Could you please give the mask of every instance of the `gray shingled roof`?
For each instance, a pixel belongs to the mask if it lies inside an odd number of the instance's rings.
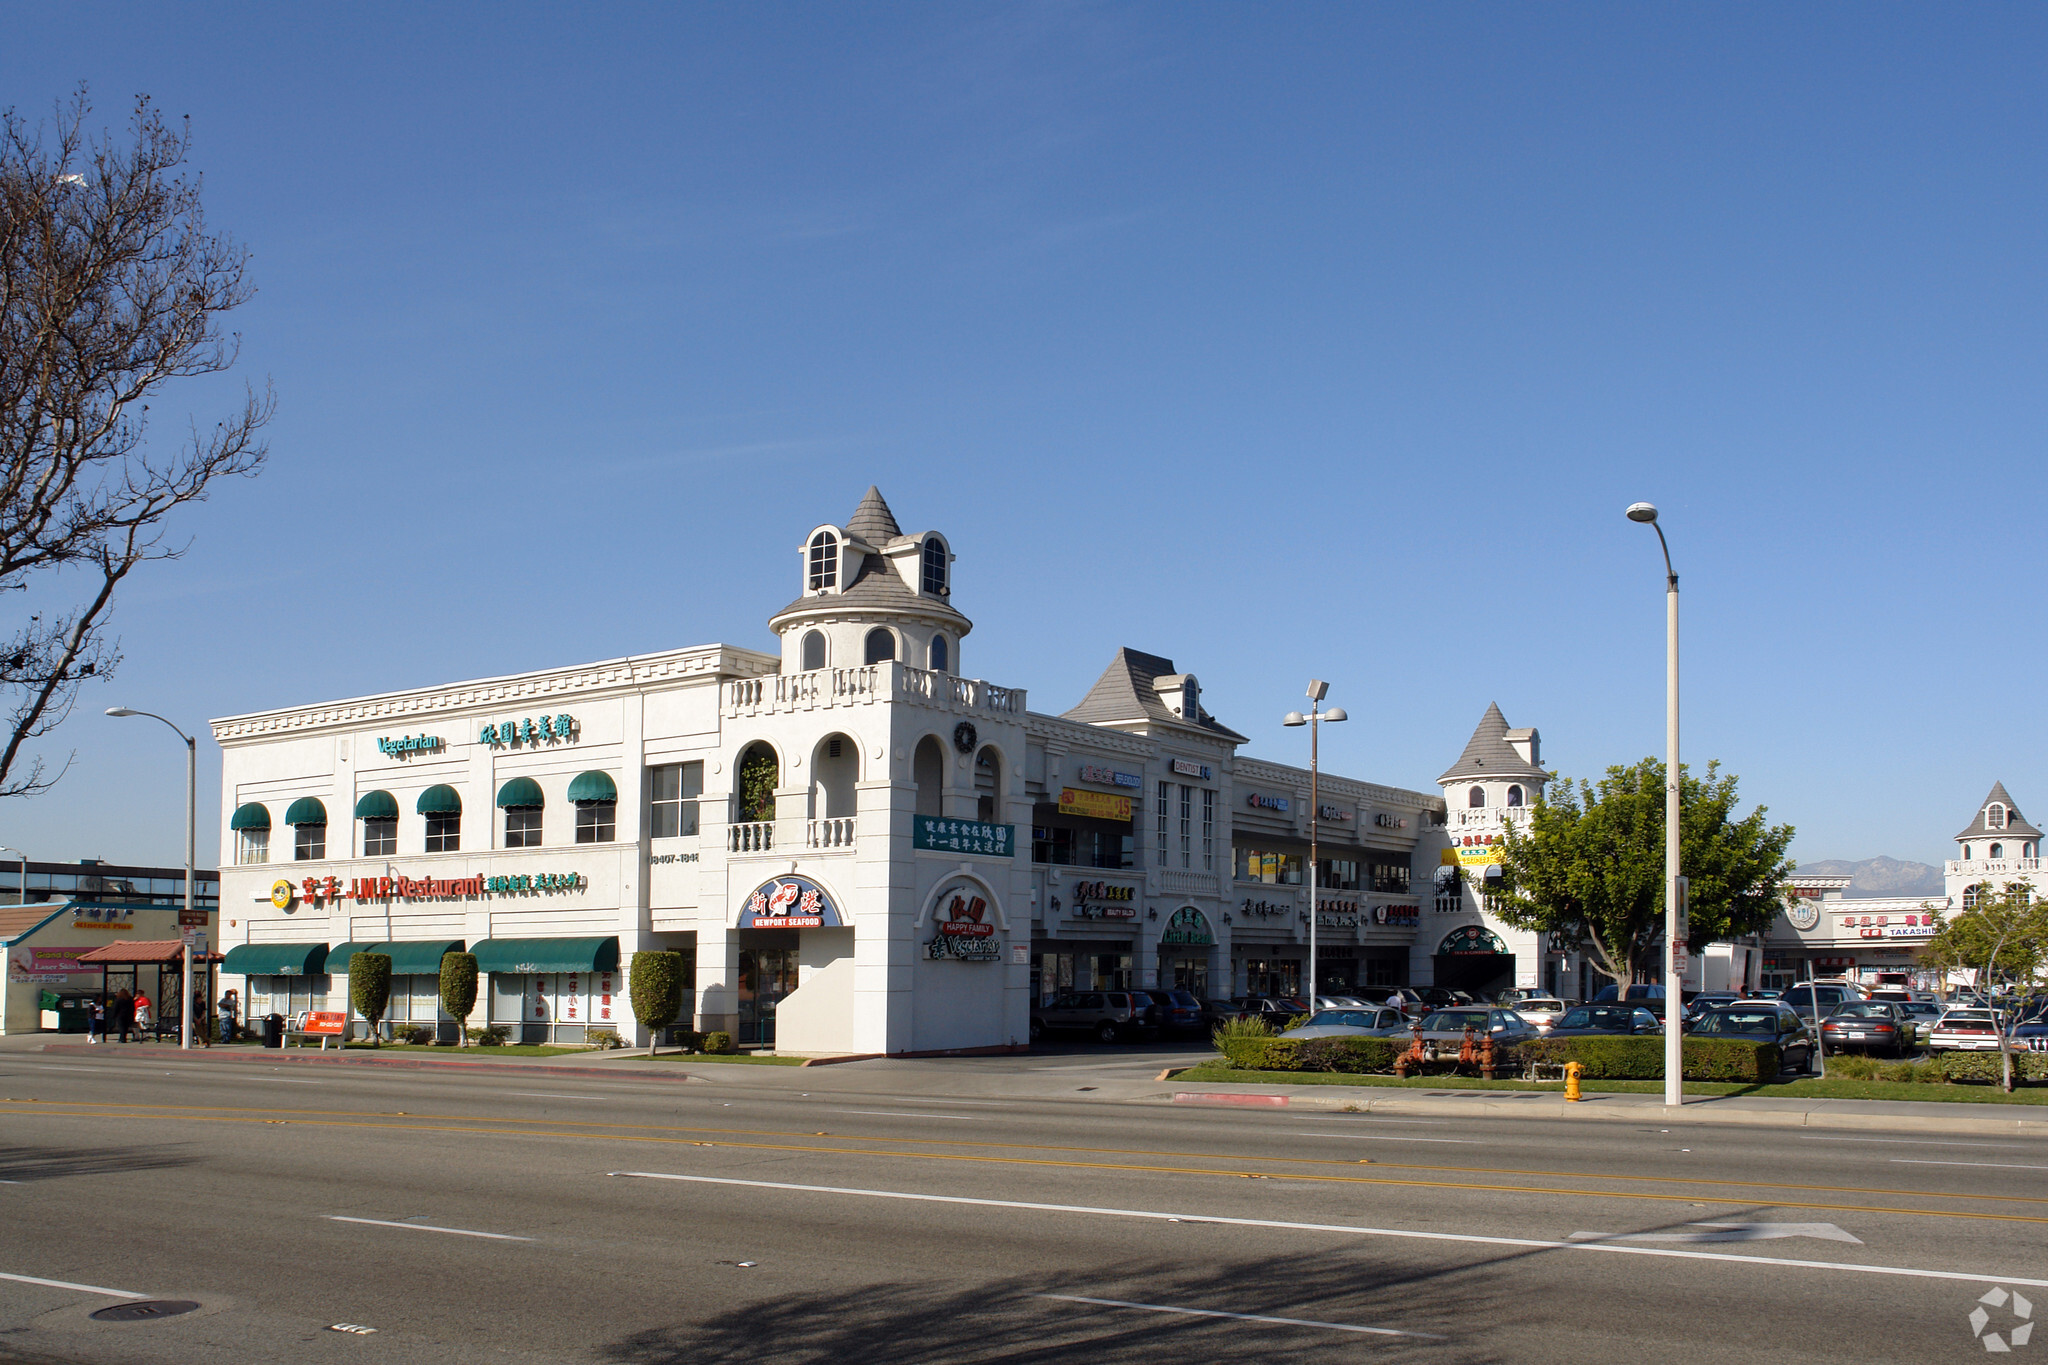
[[[1121,723],[1144,720],[1178,724],[1190,723],[1172,712],[1159,697],[1154,685],[1156,678],[1177,674],[1172,660],[1125,647],[1119,650],[1114,660],[1078,705],[1064,714],[1063,718],[1087,724]],[[1201,710],[1196,725],[1238,743],[1247,742],[1246,737],[1218,723],[1205,710]]]
[[[1509,727],[1496,702],[1490,704],[1457,762],[1438,779],[1439,785],[1462,779],[1516,777],[1545,782],[1549,776],[1542,769],[1522,757],[1506,740]]]
[[[2043,833],[2023,819],[2001,781],[1998,781],[1980,804],[1972,824],[1956,836],[1956,840],[2007,837],[2038,838]],[[2006,807],[2007,824],[2002,828],[1992,828],[1985,823],[1985,808],[1995,802]]]
[[[876,486],[871,485],[843,529],[853,538],[871,546],[879,548],[902,535],[900,527]]]

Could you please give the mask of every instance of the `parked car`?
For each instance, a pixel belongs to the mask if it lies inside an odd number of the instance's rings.
[[[1645,1004],[1609,1004],[1579,1005],[1565,1012],[1543,1036],[1552,1037],[1641,1035],[1660,1034],[1665,1030],[1661,1018]]]
[[[1210,1031],[1201,1002],[1189,992],[1178,990],[1154,989],[1140,992],[1151,1000],[1159,1012],[1157,1022],[1163,1033],[1206,1035]]]
[[[1776,989],[1756,989],[1742,994],[1740,998],[1746,1000],[1779,1000],[1784,992]]]
[[[1406,1014],[1412,1017],[1419,1017],[1429,1012],[1431,1008],[1417,989],[1404,987],[1393,991],[1384,999],[1387,1005],[1400,1009]]]
[[[1047,1032],[1074,1031],[1091,1033],[1103,1043],[1144,1036],[1156,1036],[1159,1026],[1156,1014],[1158,1007],[1142,992],[1112,990],[1062,993],[1033,1013],[1030,1022],[1031,1037],[1035,1040]]]
[[[1758,1002],[1717,1007],[1704,1013],[1693,1025],[1691,1034],[1701,1037],[1736,1037],[1773,1042],[1779,1047],[1782,1067],[1787,1070],[1811,1070],[1814,1048],[1811,1036],[1804,1022],[1790,1008],[1776,1002]]]
[[[1318,995],[1313,1003],[1316,1009],[1356,1009],[1373,1007],[1375,1003],[1358,996],[1346,994]]]
[[[1800,982],[1787,990],[1780,998],[1810,1021],[1815,1014],[1824,1017],[1846,1001],[1863,998],[1864,994],[1860,989],[1844,983]]]
[[[1440,1044],[1460,1042],[1469,1026],[1483,1036],[1490,1035],[1496,1043],[1515,1043],[1538,1037],[1537,1030],[1513,1010],[1483,1007],[1437,1010],[1421,1020],[1423,1039]]]
[[[1384,1037],[1407,1036],[1409,1029],[1408,1021],[1400,1010],[1389,1006],[1369,1006],[1361,1009],[1324,1009],[1316,1011],[1305,1024],[1281,1033],[1282,1038],[1310,1038],[1340,1036],[1369,1036]]]
[[[2011,1032],[2012,1046],[2016,1049],[2037,1052],[2048,1052],[2048,1014],[2037,1014],[2020,1024]]]
[[[1522,998],[1515,1007],[1515,1012],[1540,1031],[1549,1030],[1569,1008],[1563,1000],[1553,997],[1534,996]]]
[[[1927,1044],[1929,1050],[1999,1051],[2001,1027],[1995,1014],[1987,1008],[1951,1008],[1944,1013],[1928,1033]]]
[[[1945,1010],[1937,1003],[1920,1000],[1915,1000],[1899,1005],[1900,1010],[1918,1026],[1919,1032],[1923,1038]]]
[[[1734,1003],[1742,997],[1737,992],[1720,991],[1716,992],[1700,992],[1685,1003],[1684,1017],[1688,1023],[1696,1020],[1707,1011]]]
[[[1310,1012],[1303,1001],[1286,997],[1235,996],[1230,1003],[1231,1017],[1261,1019],[1278,1029],[1296,1017]]]
[[[1655,1008],[1661,1008],[1666,993],[1662,984],[1640,983],[1628,986],[1626,997],[1619,997],[1629,1001],[1656,1002]],[[1591,1003],[1610,1003],[1617,1000],[1617,987],[1611,983],[1598,991]]]
[[[1888,1051],[1901,1058],[1918,1044],[1918,1027],[1915,1021],[1905,1014],[1902,1006],[1889,1000],[1846,1001],[1822,1021],[1821,1034],[1824,1046],[1838,1050]]]

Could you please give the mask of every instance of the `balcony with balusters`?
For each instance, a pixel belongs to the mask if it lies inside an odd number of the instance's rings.
[[[733,823],[727,826],[727,850],[730,855],[782,855],[852,854],[855,846],[856,821],[852,816],[820,819],[798,818]]]
[[[723,718],[731,720],[897,701],[923,705],[950,712],[1021,718],[1026,710],[1026,691],[893,662],[849,668],[832,668],[727,681],[720,690]]]

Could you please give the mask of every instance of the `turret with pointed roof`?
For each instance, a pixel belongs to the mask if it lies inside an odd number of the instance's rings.
[[[1539,783],[1547,781],[1548,775],[1538,764],[1540,737],[1534,728],[1511,731],[1497,703],[1490,703],[1459,759],[1438,780],[1440,785],[1476,779],[1524,780]]]
[[[770,617],[770,627],[783,637],[783,672],[800,672],[829,667],[855,667],[888,659],[941,672],[959,671],[959,642],[972,628],[972,622],[951,605],[953,553],[942,535],[934,531],[905,536],[879,489],[871,484],[844,525],[816,526],[799,549],[803,595]]]
[[[1247,738],[1215,721],[1200,705],[1199,684],[1192,674],[1177,673],[1170,659],[1123,647],[1080,703],[1063,715],[1065,719],[1112,728],[1141,727],[1156,724],[1188,726],[1237,743],[1245,743]]]
[[[1981,804],[1973,822],[1955,837],[1956,841],[2003,837],[2038,839],[2042,832],[2024,820],[2002,783],[1998,780]]]

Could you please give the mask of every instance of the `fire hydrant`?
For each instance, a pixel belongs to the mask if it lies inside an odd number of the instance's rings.
[[[1566,1083],[1565,1100],[1573,1102],[1581,1101],[1580,1077],[1583,1070],[1583,1064],[1576,1061],[1566,1063],[1564,1070]]]

